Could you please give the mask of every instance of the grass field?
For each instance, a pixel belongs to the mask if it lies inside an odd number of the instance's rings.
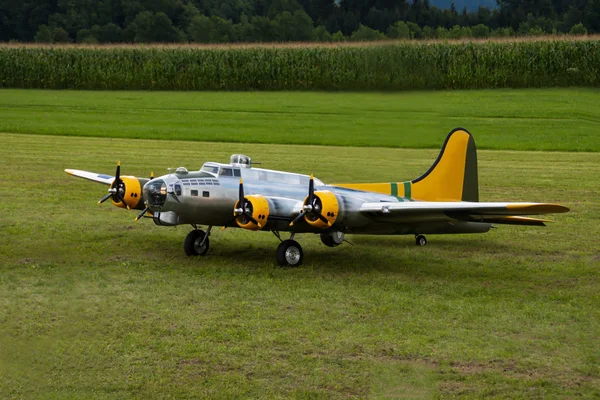
[[[445,134],[457,126],[462,126],[474,133],[479,149],[600,151],[600,91],[596,89],[544,89],[540,90],[499,90],[381,93],[259,92],[118,92],[0,90],[0,132],[66,135],[263,143],[401,147],[408,148],[439,148]]]
[[[352,237],[355,247],[326,248],[312,234],[299,237],[305,251],[305,264],[297,269],[274,268],[275,239],[271,235],[230,229],[213,234],[209,256],[198,259],[185,258],[181,244],[190,227],[160,228],[145,220],[134,223],[135,214],[94,202],[106,192],[104,186],[68,177],[62,170],[70,167],[112,174],[116,160],[121,159],[124,173],[144,176],[182,165],[196,169],[205,160],[226,161],[230,153],[243,152],[264,163],[263,167],[313,173],[325,181],[385,181],[411,179],[421,173],[433,162],[438,150],[250,144],[2,134],[0,248],[0,393],[2,398],[85,399],[145,398],[430,398],[434,397],[567,398],[600,396],[600,278],[600,202],[600,154],[580,152],[479,151],[481,200],[554,201],[572,207],[572,212],[552,217],[557,222],[545,228],[502,227],[483,235],[429,236],[429,245],[418,249],[412,237]],[[332,105],[333,95],[321,95],[326,110],[342,109],[328,125],[321,115],[314,116],[316,94],[229,94],[213,95],[175,94],[170,105],[163,94],[16,92],[2,91],[0,122],[3,131],[143,137],[213,139],[219,131],[231,132],[231,140],[336,143],[345,128],[358,144],[438,146],[453,125],[466,125],[484,147],[598,149],[592,102],[596,92],[532,91],[527,103],[523,92],[506,92],[496,97],[492,92],[412,94],[388,97],[398,108],[391,111],[362,111],[352,99],[364,98],[374,108],[383,95],[343,95]],[[493,119],[472,117],[480,112],[463,111],[461,119],[443,107],[466,97],[486,113],[514,117]],[[430,99],[434,113],[426,118],[416,118],[404,108]],[[568,113],[551,100],[560,94],[566,102],[588,97],[587,108],[576,102]],[[529,115],[543,113],[544,119],[516,118],[539,101],[554,108],[537,106]],[[522,105],[499,101],[495,109],[478,95],[498,100],[517,95]],[[392,128],[382,127],[371,114],[382,117]],[[577,142],[557,135],[568,130]],[[582,112],[593,116],[561,119]],[[278,103],[286,118],[272,111]],[[237,131],[233,122],[247,119]],[[374,133],[386,131],[379,140]]]

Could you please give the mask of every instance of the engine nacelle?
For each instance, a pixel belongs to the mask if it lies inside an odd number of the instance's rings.
[[[270,212],[269,201],[264,196],[258,195],[249,195],[244,197],[244,201],[247,202],[245,206],[249,213],[259,225],[256,224],[244,215],[238,215],[236,218],[236,223],[242,228],[256,231],[264,228],[267,222]],[[239,209],[241,206],[238,199],[235,205],[234,209]]]
[[[133,176],[122,176],[120,178],[124,185],[120,188],[116,188],[120,191],[121,195],[127,204],[131,209],[137,209],[141,210],[145,208],[142,188],[149,180],[147,179],[137,178]],[[111,199],[114,206],[122,208],[127,208],[121,201],[115,201],[114,195]]]
[[[339,214],[339,204],[336,195],[330,191],[315,191],[314,195],[316,199],[314,205],[314,210],[324,216],[328,223],[326,223],[319,218],[313,213],[307,213],[304,217],[307,223],[316,228],[325,229],[331,227],[337,219]],[[308,197],[304,200],[304,205],[308,205]]]

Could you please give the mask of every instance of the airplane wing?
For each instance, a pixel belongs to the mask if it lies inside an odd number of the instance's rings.
[[[542,225],[549,220],[525,217],[525,215],[532,215],[569,212],[568,208],[560,205],[541,203],[515,203],[493,202],[368,202],[361,205],[360,212],[370,218],[380,222],[400,223],[407,222],[442,222],[454,220],[518,225]]]
[[[107,185],[111,185],[114,179],[114,176],[107,175],[103,174],[99,174],[80,170],[70,169],[65,169],[65,172],[70,175],[83,178],[89,180]]]

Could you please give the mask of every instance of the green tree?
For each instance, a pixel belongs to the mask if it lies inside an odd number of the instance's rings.
[[[588,32],[584,25],[582,23],[578,23],[572,27],[569,33],[572,35],[586,35]]]
[[[248,17],[243,13],[240,18],[240,23],[234,24],[232,28],[232,32],[233,40],[237,41],[248,42],[252,42],[257,41],[256,33],[253,25],[249,22]]]
[[[71,42],[71,40],[67,31],[63,28],[59,27],[55,27],[52,32],[52,34],[53,42],[60,43],[66,43]]]
[[[483,24],[479,24],[473,27],[472,28],[472,36],[476,38],[486,38],[490,35],[490,31],[489,27]]]
[[[393,39],[408,39],[411,37],[409,28],[407,24],[403,21],[397,21],[387,29],[387,36]]]
[[[270,19],[266,17],[255,16],[251,18],[251,23],[254,28],[257,41],[274,41],[278,39],[277,24],[272,23]]]
[[[42,43],[52,43],[53,41],[53,36],[52,32],[47,25],[43,24],[41,25],[40,25],[34,39],[35,39],[35,42]]]
[[[79,43],[93,44],[98,43],[98,39],[93,35],[91,30],[89,29],[81,29],[77,32],[76,37],[76,42]]]
[[[342,31],[339,30],[333,34],[332,37],[333,41],[336,42],[341,42],[346,40],[346,38],[342,32]]]
[[[331,35],[323,25],[319,25],[315,30],[315,37],[317,41],[324,42],[329,42],[333,41],[332,35]]]
[[[423,34],[421,29],[416,23],[412,22],[408,22],[406,23],[409,29],[410,35],[410,37],[415,39],[419,39],[423,37]]]
[[[432,39],[436,38],[436,30],[433,28],[429,26],[425,26],[423,29],[423,37],[427,39]]]
[[[386,36],[382,33],[378,31],[361,24],[360,23],[359,29],[352,33],[350,40],[353,41],[368,41],[385,40]]]
[[[448,30],[446,28],[442,27],[438,27],[436,30],[436,34],[438,39],[447,39],[449,36]]]
[[[188,31],[187,32],[191,41],[201,43],[207,43],[211,42],[212,35],[215,28],[209,18],[203,15],[199,15],[194,17],[188,27]]]
[[[123,41],[123,30],[117,25],[113,23],[109,23],[99,28],[99,32],[97,36],[96,36],[101,43],[117,43]]]
[[[163,12],[153,13],[149,11],[145,11],[138,14],[132,24],[135,33],[134,42],[179,42],[183,39],[181,34],[173,25],[169,17]]]

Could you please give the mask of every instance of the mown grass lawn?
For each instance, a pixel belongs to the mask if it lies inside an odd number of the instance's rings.
[[[477,138],[479,148],[509,150],[600,151],[600,91],[596,89],[549,89],[376,93],[268,92],[118,92],[27,90],[5,90],[0,90],[0,132],[202,141],[420,148],[439,148],[444,135],[457,126],[468,128]]]
[[[230,229],[212,234],[209,255],[191,260],[183,255],[182,242],[190,227],[161,228],[146,220],[133,223],[135,213],[95,204],[107,188],[67,176],[64,167],[112,173],[117,159],[122,160],[123,173],[144,176],[166,172],[166,167],[198,168],[205,160],[226,161],[231,153],[246,153],[267,167],[315,174],[325,181],[385,181],[411,179],[421,173],[435,160],[437,150],[271,145],[0,134],[4,149],[0,163],[2,214],[0,221],[0,389],[3,398],[347,398],[511,397],[515,398],[600,397],[600,278],[600,215],[599,194],[600,154],[594,153],[479,151],[481,200],[551,201],[571,206],[572,212],[552,217],[556,222],[545,228],[503,227],[482,235],[430,236],[427,247],[417,248],[412,237],[349,237],[355,245],[328,249],[314,235],[299,236],[305,251],[305,265],[296,269],[275,268],[274,253],[277,242],[273,235]],[[445,135],[445,129],[436,137],[439,146]]]

